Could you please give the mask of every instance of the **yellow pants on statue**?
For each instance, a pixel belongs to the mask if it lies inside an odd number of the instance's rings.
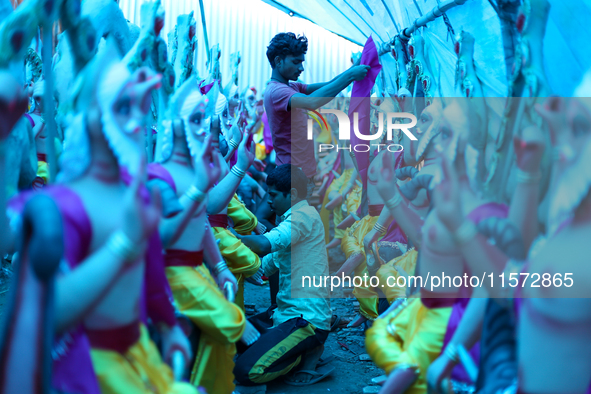
[[[245,316],[237,305],[226,300],[206,267],[202,265],[195,268],[189,267],[166,267],[166,274],[170,284],[176,306],[181,313],[189,318],[200,330],[199,344],[196,353],[196,360],[191,372],[191,383],[204,387],[208,394],[229,394],[234,390],[233,359],[236,353],[235,343],[240,339],[244,331],[246,320]]]
[[[342,239],[341,247],[347,258],[361,253],[364,261],[354,270],[354,275],[362,278],[366,274],[368,278],[367,281],[364,281],[362,286],[355,286],[353,294],[360,303],[360,307],[359,311],[361,315],[370,320],[376,319],[378,315],[378,306],[379,300],[377,292],[369,284],[369,275],[365,259],[365,251],[363,245],[363,239],[373,228],[379,217],[367,215],[352,226],[348,236]]]
[[[148,394],[152,393],[163,394],[198,394],[197,388],[188,383],[174,381],[172,371],[162,360],[156,347],[149,337],[147,329],[141,324],[139,340],[123,354],[111,350],[91,349],[91,356],[93,365],[102,394]]]
[[[408,286],[399,286],[398,284],[403,285],[407,282],[397,279],[401,276],[395,267],[401,267],[407,274],[412,276],[414,275],[417,261],[418,253],[413,247],[403,255],[396,258],[381,266],[376,275],[379,279],[381,289],[390,303],[392,303],[395,299],[407,297],[406,291]]]
[[[413,394],[423,394],[427,392],[426,375],[428,367],[441,353],[444,338],[452,309],[451,307],[433,309],[429,309],[424,306],[419,298],[409,298],[399,307],[384,317],[376,320],[370,329],[366,333],[366,348],[367,352],[378,367],[384,369],[388,375],[396,368],[415,368],[418,372],[418,377],[415,383],[404,393]]]
[[[229,269],[235,276],[238,282],[239,289],[236,295],[235,303],[244,311],[244,279],[253,275],[259,270],[261,263],[259,256],[253,252],[226,228],[218,227],[213,227],[212,229],[216,239],[220,241],[218,245],[221,255],[227,263]]]

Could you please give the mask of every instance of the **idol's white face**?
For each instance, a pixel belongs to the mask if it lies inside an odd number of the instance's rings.
[[[189,117],[188,120],[188,128],[187,132],[191,133],[192,136],[201,143],[203,143],[207,135],[205,113],[206,106],[204,100],[201,100],[197,105],[195,109]]]
[[[231,127],[232,123],[232,119],[229,114],[229,110],[228,105],[226,105],[220,116],[220,126],[223,130],[225,132],[229,131]]]
[[[426,142],[429,144],[434,144],[434,139],[437,137],[439,130],[438,126],[436,130],[431,130],[428,134],[427,132],[433,125],[437,126],[442,116],[443,109],[440,100],[435,100],[432,104],[426,107],[422,112],[418,120],[417,125],[414,131],[416,132],[417,140],[415,141],[403,137],[403,141],[408,140],[408,149],[405,149],[405,163],[417,163],[421,160],[416,158],[418,145],[422,145]],[[425,138],[431,139],[429,141],[421,141]],[[424,150],[420,155],[424,157],[425,152]]]
[[[113,104],[112,110],[118,129],[122,131],[135,142],[143,146],[143,142],[145,123],[146,117],[150,108],[150,96],[139,97],[134,90],[134,84],[130,82],[126,84]]]

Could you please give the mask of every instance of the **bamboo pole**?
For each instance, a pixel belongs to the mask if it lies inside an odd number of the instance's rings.
[[[400,38],[405,41],[410,40],[412,34],[419,28],[425,26],[429,23],[442,16],[446,12],[456,7],[457,6],[465,4],[468,0],[449,0],[439,4],[426,14],[416,19],[411,26],[404,29],[402,31],[400,34]]]

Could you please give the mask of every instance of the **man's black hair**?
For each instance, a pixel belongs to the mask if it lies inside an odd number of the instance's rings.
[[[273,187],[277,190],[283,193],[284,196],[290,193],[291,188],[295,188],[298,193],[298,197],[305,198],[307,194],[307,184],[308,180],[303,171],[298,167],[291,164],[284,164],[276,167],[267,177],[266,183],[269,187]]]
[[[288,55],[298,56],[302,54],[306,54],[308,47],[308,40],[304,35],[298,36],[290,32],[288,33],[280,33],[273,37],[267,49],[266,54],[272,68],[275,69],[275,57],[279,55],[282,60]]]

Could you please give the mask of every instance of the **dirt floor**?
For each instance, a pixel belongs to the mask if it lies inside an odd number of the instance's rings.
[[[365,355],[365,336],[362,328],[350,329],[344,328],[330,334],[325,344],[324,356],[332,354],[335,358],[329,365],[335,368],[334,372],[324,380],[311,386],[296,387],[285,384],[279,379],[267,385],[267,394],[298,393],[315,394],[322,393],[362,393],[365,386],[371,385],[371,379],[378,376],[383,375],[383,371],[376,367],[372,361],[360,361],[360,355]],[[245,293],[245,303],[256,305],[257,313],[265,310],[270,306],[269,285],[258,287],[246,282]],[[331,303],[332,313],[341,317],[351,319],[356,315],[356,303],[354,298],[332,298]],[[331,272],[336,271],[346,258],[339,248],[328,251]]]

